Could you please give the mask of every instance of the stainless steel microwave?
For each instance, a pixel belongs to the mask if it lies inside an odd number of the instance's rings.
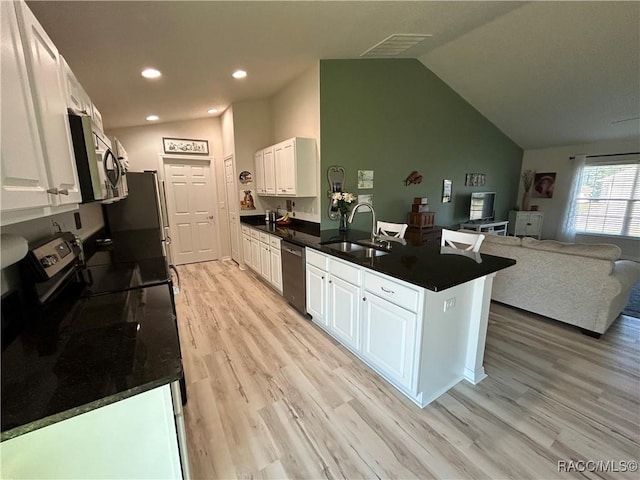
[[[126,198],[128,192],[126,183],[125,170],[121,162],[116,156],[111,146],[111,142],[107,137],[100,133],[92,130],[91,117],[69,109],[69,121],[83,203],[98,201],[105,203],[110,203]]]

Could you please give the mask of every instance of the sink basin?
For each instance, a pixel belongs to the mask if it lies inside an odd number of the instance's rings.
[[[349,253],[363,251],[366,247],[353,243],[345,241],[341,241],[343,242],[338,242],[326,244],[328,248],[341,252]]]
[[[370,258],[382,256],[388,254],[389,252],[377,249],[370,247],[363,247],[362,249],[352,253],[353,255],[359,257]]]

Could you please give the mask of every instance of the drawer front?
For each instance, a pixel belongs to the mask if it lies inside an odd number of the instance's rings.
[[[270,235],[267,235],[269,234],[263,232],[259,232],[259,237],[260,241],[264,243],[269,244],[270,240]]]
[[[251,230],[248,226],[242,225],[241,226],[241,230],[243,234],[250,235],[250,230]]]
[[[420,297],[420,292],[417,287],[415,289],[392,280],[386,276],[384,277],[365,270],[364,279],[364,284],[365,290],[374,294],[410,311],[417,312],[419,307]]]
[[[314,266],[324,271],[328,271],[328,256],[327,256],[307,247],[306,250],[306,263]]]
[[[281,248],[281,239],[278,237],[270,236],[270,246],[274,249],[280,250]]]
[[[361,285],[361,272],[360,268],[352,264],[338,260],[334,258],[329,258],[329,271],[333,277],[335,276],[352,284],[359,286]]]
[[[259,231],[254,229],[250,229],[250,236],[255,239],[259,240],[260,238],[260,233]]]

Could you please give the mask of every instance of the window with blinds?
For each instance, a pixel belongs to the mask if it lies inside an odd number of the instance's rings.
[[[640,237],[640,170],[638,162],[633,163],[585,165],[581,178],[581,183],[576,205],[575,227],[578,233],[584,233]]]

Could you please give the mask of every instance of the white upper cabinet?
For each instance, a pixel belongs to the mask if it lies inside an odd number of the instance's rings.
[[[91,107],[91,115],[93,123],[94,129],[101,133],[104,133],[102,115],[95,105],[96,104],[92,104]]]
[[[64,90],[67,106],[77,111],[82,112],[88,115],[92,116],[92,104],[90,99],[63,57],[60,57],[61,65],[60,71],[62,78],[62,85]]]
[[[259,151],[256,155],[257,192],[261,195],[272,195],[292,197],[314,197],[317,193],[317,161],[315,139],[296,137]],[[260,186],[264,186],[261,192]]]
[[[68,121],[66,102],[60,74],[61,63],[58,51],[42,27],[24,2],[18,2],[16,6],[22,35],[27,67],[40,131],[50,187],[53,193],[52,205],[62,205],[77,204],[81,202],[81,198]]]
[[[262,195],[266,193],[265,186],[264,163],[264,150],[260,150],[255,153],[255,161],[256,183],[256,194]]]
[[[1,119],[1,165],[2,179],[1,204],[3,212],[21,209],[45,207],[51,203],[47,191],[49,186],[35,112],[17,20],[12,2],[0,2],[1,68],[1,96],[2,100]],[[7,223],[3,216],[3,224]]]
[[[265,193],[268,195],[276,195],[276,183],[275,166],[274,151],[273,147],[269,147],[263,150],[264,172],[264,183]]]

